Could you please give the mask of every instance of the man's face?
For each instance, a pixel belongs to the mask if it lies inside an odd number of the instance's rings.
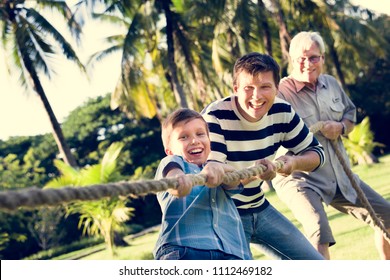
[[[269,110],[272,107],[277,91],[272,71],[262,72],[255,76],[243,70],[238,76],[236,85],[234,87],[234,92],[237,96],[236,102],[239,111],[245,119],[251,122],[255,122],[261,119]]]
[[[292,58],[293,68],[292,76],[298,81],[315,85],[317,82],[319,76],[322,72],[322,70],[324,63],[324,57],[321,53],[319,48],[316,43],[313,43],[309,49],[304,50],[300,53],[296,53],[294,58]]]

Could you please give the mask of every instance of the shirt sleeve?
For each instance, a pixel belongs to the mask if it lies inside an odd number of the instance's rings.
[[[313,133],[309,130],[301,118],[296,113],[292,107],[291,111],[294,116],[290,124],[292,128],[296,122],[295,128],[290,133],[295,136],[288,141],[288,144],[285,144],[285,148],[287,148],[295,154],[300,154],[307,151],[313,151],[317,153],[320,159],[320,163],[315,169],[315,170],[319,168],[324,165],[325,161],[325,153],[323,147],[320,143],[315,137]]]
[[[356,123],[357,119],[356,114],[356,107],[349,97],[347,95],[341,87],[342,95],[342,99],[345,106],[344,115],[343,113],[343,118],[347,119],[354,123]]]
[[[222,132],[221,126],[218,119],[212,114],[207,111],[205,111],[202,116],[204,118],[208,125],[210,133],[209,135],[211,143],[211,151],[209,155],[208,160],[213,161],[217,161],[222,163],[226,162],[227,154],[227,148],[225,138],[223,133]]]
[[[184,167],[183,160],[181,157],[173,155],[169,155],[171,156],[167,156],[161,160],[156,172],[155,179],[157,180],[163,178],[165,178],[167,173],[174,168],[178,168],[184,171]]]

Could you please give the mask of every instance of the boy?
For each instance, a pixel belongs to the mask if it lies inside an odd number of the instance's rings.
[[[211,142],[211,151],[208,165],[216,164],[215,161],[227,163],[239,170],[257,163],[264,164],[269,169],[257,178],[253,178],[242,183],[246,186],[243,192],[234,196],[234,201],[242,219],[247,241],[255,243],[266,253],[275,259],[290,259],[297,260],[301,259],[316,260],[323,258],[296,227],[267,201],[261,188],[263,180],[272,180],[276,174],[276,167],[271,161],[274,157],[279,147],[283,146],[292,152],[292,155],[284,155],[278,159],[284,161],[284,166],[277,172],[286,175],[296,170],[312,171],[320,167],[324,162],[324,152],[322,147],[288,103],[276,98],[278,84],[280,79],[279,66],[273,58],[267,55],[254,52],[245,55],[237,60],[234,66],[233,77],[233,85],[234,95],[215,101],[203,110],[202,114],[209,125]]]
[[[162,139],[167,156],[161,161],[156,174],[156,179],[167,177],[176,177],[179,184],[178,188],[158,193],[157,197],[163,213],[161,231],[154,252],[155,259],[162,260],[186,260],[195,259],[212,260],[221,259],[228,260],[251,259],[249,245],[246,241],[241,221],[236,208],[230,196],[241,192],[243,187],[239,182],[234,183],[229,186],[219,185],[222,181],[225,172],[233,171],[233,168],[225,164],[214,164],[210,167],[203,168],[210,152],[209,130],[206,123],[200,114],[190,109],[178,109],[167,117],[162,126]],[[195,174],[200,172],[204,173],[207,177],[206,186],[192,186],[190,178],[184,174]]]

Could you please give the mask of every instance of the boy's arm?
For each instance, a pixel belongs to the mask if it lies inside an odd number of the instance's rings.
[[[178,186],[175,190],[171,188],[167,190],[170,194],[179,198],[186,196],[191,192],[192,188],[192,181],[185,174],[182,169],[176,168],[172,168],[167,172],[165,177],[175,177],[178,181]]]

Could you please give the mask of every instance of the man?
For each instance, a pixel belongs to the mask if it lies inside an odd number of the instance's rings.
[[[353,128],[356,121],[356,108],[333,76],[322,74],[325,58],[325,48],[323,40],[318,32],[301,32],[292,39],[289,52],[292,65],[291,75],[281,80],[278,97],[289,102],[308,127],[310,127],[320,121],[324,121],[324,126],[316,136],[324,148],[326,157],[326,162],[322,168],[313,173],[299,172],[294,172],[288,177],[279,176],[272,182],[280,198],[285,202],[302,225],[307,236],[313,245],[325,258],[330,259],[329,246],[335,245],[335,242],[323,204],[330,205],[341,212],[349,214],[373,227],[373,222],[368,212],[357,197],[356,192],[341,165],[332,146],[331,141],[336,141],[337,148],[342,154],[345,162],[349,165],[349,160],[340,136],[346,136]],[[387,201],[354,174],[357,181],[377,215],[387,229],[390,230],[390,202]],[[380,231],[376,231],[376,243],[377,249],[382,259],[390,259],[390,245]]]
[[[211,150],[206,167],[215,163],[215,161],[229,164],[238,170],[247,168],[258,163],[265,165],[268,169],[259,176],[243,181],[244,191],[233,198],[241,217],[243,224],[247,241],[258,244],[263,252],[276,259],[309,260],[318,260],[323,258],[297,228],[268,202],[261,188],[263,180],[272,180],[275,176],[276,167],[272,162],[279,147],[284,146],[293,152],[297,156],[283,156],[278,158],[284,162],[284,166],[277,172],[288,174],[295,170],[311,171],[320,167],[324,161],[324,154],[321,146],[288,103],[276,98],[277,88],[280,78],[278,65],[272,57],[258,53],[249,53],[238,59],[234,65],[233,78],[233,86],[234,94],[210,104],[202,113],[209,126],[211,143]]]

